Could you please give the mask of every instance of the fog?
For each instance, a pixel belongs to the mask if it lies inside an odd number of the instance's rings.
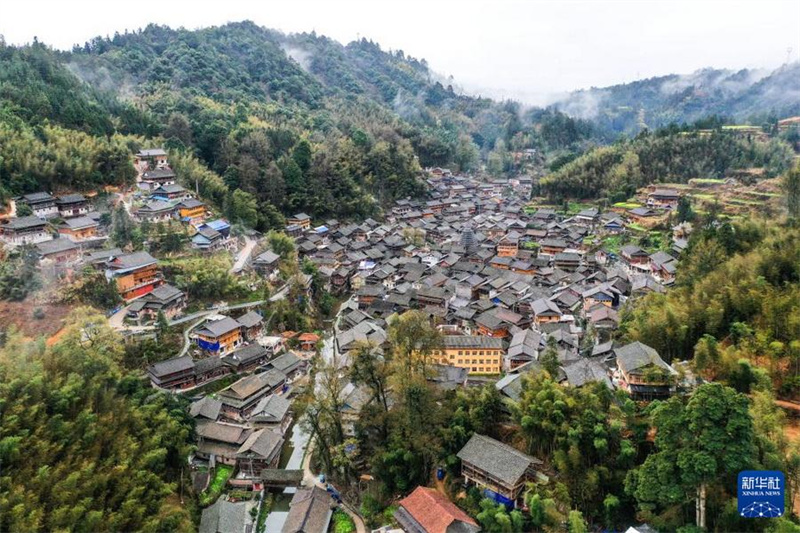
[[[111,35],[154,23],[197,28],[247,19],[289,33],[313,30],[345,43],[358,38],[370,38],[386,49],[402,49],[406,54],[426,59],[433,70],[446,77],[453,76],[455,85],[469,92],[498,98],[511,97],[533,104],[546,103],[562,92],[583,88],[599,87],[670,73],[688,74],[704,67],[772,69],[800,56],[800,0],[750,1],[544,1],[412,0],[390,1],[282,0],[265,2],[245,1],[86,1],[56,2],[5,0],[0,10],[0,31],[7,43],[23,44],[34,38],[63,50],[97,35]]]

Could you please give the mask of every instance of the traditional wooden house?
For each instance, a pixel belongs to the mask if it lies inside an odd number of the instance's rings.
[[[239,380],[218,393],[218,398],[222,403],[222,411],[225,416],[231,419],[238,420],[245,420],[261,399],[281,389],[286,381],[286,375],[277,370],[273,369],[266,372],[247,376]]]
[[[323,488],[315,487],[298,489],[292,498],[288,514],[280,533],[328,533],[333,511],[333,501],[330,496]]]
[[[525,454],[508,445],[486,436],[475,433],[468,442],[457,454],[462,464],[462,474],[467,485],[474,485],[484,490],[484,494],[498,502],[506,505],[515,506],[520,503],[520,499],[524,494],[527,483],[539,480],[544,476],[536,470],[544,463],[538,459]]]
[[[194,385],[195,379],[194,362],[190,355],[170,359],[153,364],[148,369],[148,375],[153,385],[160,388],[169,389],[178,389],[190,387]]]
[[[206,213],[206,207],[204,203],[194,198],[188,198],[178,202],[175,206],[179,217],[181,221],[196,224],[201,223],[205,219]]]
[[[506,355],[503,362],[503,369],[506,371],[514,370],[532,361],[537,361],[540,353],[545,347],[544,337],[540,332],[533,329],[526,329],[517,332],[513,335]]]
[[[634,245],[625,245],[620,250],[620,254],[623,261],[632,267],[643,267],[647,268],[649,263],[649,256],[647,252],[638,246]]]
[[[175,206],[173,204],[160,200],[152,200],[147,203],[138,209],[135,213],[136,218],[142,221],[157,222],[164,222],[173,218],[176,212]]]
[[[115,280],[119,294],[124,300],[129,301],[149,293],[163,282],[161,275],[158,269],[158,261],[146,252],[141,251],[112,257],[106,263],[106,278]]]
[[[249,437],[253,434],[253,430],[240,425],[211,421],[202,421],[196,425],[197,447],[195,454],[197,458],[227,465],[236,465],[237,459],[237,454]]]
[[[176,183],[160,185],[158,187],[151,191],[151,199],[167,202],[178,202],[192,198],[191,193],[182,186]]]
[[[12,218],[6,224],[0,225],[0,239],[7,244],[12,246],[41,243],[52,239],[52,235],[47,231],[47,222],[43,219],[36,216],[25,216],[27,217]]]
[[[543,240],[539,243],[540,245],[541,253],[552,255],[564,252],[568,246],[567,242],[561,239],[548,238]]]
[[[242,335],[245,341],[254,341],[261,335],[263,326],[263,319],[262,315],[255,311],[250,311],[236,319],[240,326],[242,331]]]
[[[36,249],[40,259],[44,262],[49,262],[61,265],[72,263],[76,261],[80,258],[80,247],[69,239],[63,239],[59,238],[43,242],[36,244]]]
[[[154,318],[161,312],[168,318],[172,318],[176,316],[185,308],[187,299],[185,293],[173,286],[165,283],[154,289],[149,293],[138,299],[129,306],[127,312],[128,316],[136,318],[141,318],[145,317]]]
[[[563,314],[558,306],[551,300],[543,298],[539,298],[531,303],[531,309],[534,316],[534,322],[540,325],[546,323],[560,322]]]
[[[263,276],[268,277],[277,271],[280,260],[280,256],[269,250],[267,250],[256,257],[252,265],[254,270],[259,274]]]
[[[647,194],[647,205],[651,207],[666,208],[676,208],[680,199],[680,193],[674,189],[657,189]]]
[[[628,211],[630,218],[637,222],[642,222],[659,216],[659,213],[653,209],[648,207],[638,207]]]
[[[291,410],[291,402],[283,396],[274,394],[270,394],[259,401],[255,408],[251,412],[247,422],[257,428],[268,428],[281,434],[285,433],[292,421]]]
[[[58,226],[58,233],[71,240],[77,242],[82,241],[96,237],[99,223],[89,217],[83,216],[79,216],[74,218],[68,218]]]
[[[616,384],[622,389],[630,393],[633,398],[643,400],[663,399],[669,396],[674,390],[674,383],[677,372],[661,358],[656,350],[649,346],[637,341],[615,349],[617,368],[614,376]]]
[[[197,330],[193,334],[197,344],[202,350],[212,355],[223,356],[233,352],[244,342],[241,331],[241,326],[238,321],[228,317],[219,316],[217,319],[207,322]]]
[[[236,453],[236,460],[239,476],[251,479],[259,478],[262,470],[270,468],[277,468],[280,457],[280,453],[284,440],[281,434],[271,429],[261,429],[253,431]]]
[[[519,250],[519,241],[518,237],[506,235],[498,242],[496,250],[499,257],[516,257]]]
[[[297,225],[303,230],[309,229],[311,224],[311,217],[304,213],[299,213],[287,218],[287,225]]]
[[[16,199],[16,204],[23,204],[30,207],[34,216],[45,219],[55,218],[59,215],[58,207],[56,203],[56,199],[50,194],[46,192],[38,192],[24,195]]]
[[[168,157],[166,151],[161,148],[156,148],[154,149],[142,149],[134,155],[134,165],[140,174],[150,169],[164,168],[168,163]]]
[[[145,190],[152,191],[161,186],[176,184],[176,176],[173,170],[169,168],[157,168],[151,170],[145,171],[141,176],[140,186]]]
[[[61,218],[82,217],[86,215],[89,211],[89,204],[87,199],[81,194],[70,194],[68,195],[59,196],[56,200],[56,204],[58,208],[58,213]]]
[[[231,368],[233,372],[241,374],[252,371],[266,364],[272,354],[269,350],[257,343],[252,343],[241,347],[222,358],[223,362]]]

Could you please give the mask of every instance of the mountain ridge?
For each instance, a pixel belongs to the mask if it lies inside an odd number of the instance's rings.
[[[635,134],[644,129],[653,129],[673,123],[690,123],[711,115],[726,117],[732,120],[745,120],[757,125],[771,119],[800,114],[800,62],[793,62],[770,71],[766,69],[748,69],[732,70],[707,67],[686,75],[669,74],[606,87],[596,87],[575,91],[551,104],[553,108],[578,118],[593,120],[612,131]]]

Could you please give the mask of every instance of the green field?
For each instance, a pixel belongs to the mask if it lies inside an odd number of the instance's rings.
[[[205,507],[214,503],[220,496],[228,480],[232,475],[234,470],[232,466],[224,465],[216,465],[214,476],[210,483],[208,488],[200,496],[200,504]]]

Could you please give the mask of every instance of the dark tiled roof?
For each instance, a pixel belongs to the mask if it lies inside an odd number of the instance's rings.
[[[224,317],[222,319],[206,323],[204,327],[200,329],[197,333],[213,337],[219,337],[234,330],[239,328],[240,326],[239,322],[229,317]]]
[[[251,328],[258,325],[263,322],[263,317],[258,313],[254,311],[250,311],[235,320],[242,326],[246,328]]]
[[[48,223],[39,217],[31,215],[23,217],[13,218],[6,224],[0,227],[7,229],[20,230],[40,226],[44,226]]]
[[[57,204],[61,205],[65,204],[85,202],[86,198],[80,194],[69,194],[67,195],[59,196],[56,201]]]
[[[78,245],[74,243],[70,240],[65,238],[58,238],[53,240],[42,242],[35,245],[39,253],[44,256],[61,252],[77,249]]]
[[[39,203],[51,201],[55,200],[53,196],[46,192],[38,192],[24,195],[21,197],[24,202],[29,203]]]
[[[637,341],[615,349],[617,363],[622,370],[626,372],[631,372],[650,365],[656,366],[665,370],[672,370],[670,366],[661,358],[655,349]]]
[[[443,338],[443,345],[447,348],[485,349],[503,349],[503,342],[500,338],[485,336],[445,335]]]
[[[194,363],[191,356],[188,355],[177,358],[170,359],[151,365],[149,372],[156,377],[162,377],[174,373],[187,370],[194,368]]]
[[[299,489],[294,495],[290,504],[290,509],[281,533],[326,533],[330,522],[332,513],[330,497],[325,490],[315,486],[309,489]]]
[[[461,460],[482,470],[506,484],[515,486],[525,474],[528,469],[537,464],[543,464],[540,460],[525,454],[510,446],[496,440],[476,433],[471,438],[468,442],[457,454]]]

